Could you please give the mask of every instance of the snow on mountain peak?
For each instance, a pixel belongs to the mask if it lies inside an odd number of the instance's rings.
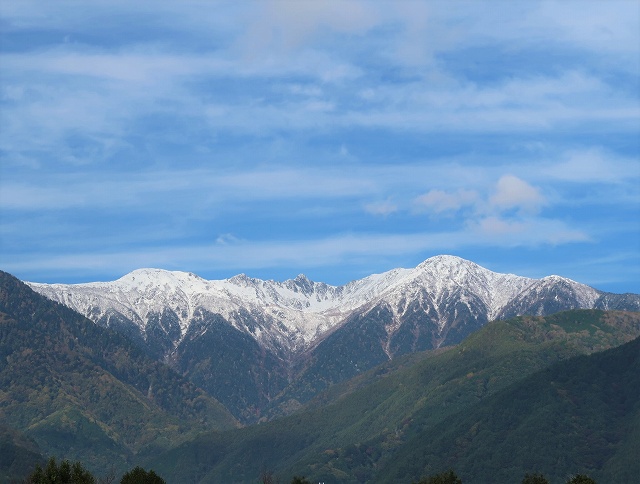
[[[457,256],[444,254],[431,257],[427,259],[418,265],[417,268],[422,268],[428,266],[432,266],[437,264],[445,266],[446,265],[450,266],[454,265],[467,264],[475,264],[472,262]]]
[[[135,287],[151,285],[160,286],[191,286],[199,284],[206,284],[206,280],[190,272],[174,271],[169,271],[161,269],[150,268],[136,269],[113,282],[122,286],[130,286]]]
[[[563,288],[568,291],[574,296],[581,306],[586,307],[591,307],[600,296],[600,292],[591,287],[561,276],[555,275],[547,276],[539,280],[539,284],[543,286],[547,285],[550,286]]]
[[[197,310],[202,309],[221,316],[239,329],[264,342],[270,338],[280,347],[305,347],[343,321],[353,311],[383,302],[393,309],[395,321],[406,310],[408,302],[417,298],[429,304],[450,304],[451,298],[459,298],[463,304],[479,304],[489,319],[495,318],[518,295],[530,291],[538,292],[545,284],[560,284],[585,307],[591,307],[600,292],[556,275],[538,280],[509,274],[495,273],[470,261],[452,255],[441,255],[426,260],[413,269],[395,269],[338,286],[312,281],[303,274],[283,282],[256,279],[243,274],[224,280],[206,280],[192,273],[149,268],[135,270],[114,281],[70,285],[29,283],[33,289],[80,312],[95,321],[102,320],[114,312],[124,315],[144,331],[153,314],[160,314],[169,309],[179,320],[182,336],[186,333]],[[262,315],[259,329],[250,329],[239,314]]]

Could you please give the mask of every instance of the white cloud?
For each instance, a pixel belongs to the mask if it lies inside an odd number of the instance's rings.
[[[580,183],[617,183],[637,179],[640,175],[640,164],[637,159],[626,158],[597,147],[567,151],[558,161],[548,165],[544,170],[545,174],[559,180]]]
[[[465,230],[449,232],[422,232],[402,234],[346,234],[317,239],[267,241],[263,240],[238,240],[225,234],[212,245],[177,245],[166,247],[116,251],[99,253],[78,251],[72,254],[47,254],[25,260],[0,260],[4,269],[13,273],[22,273],[36,270],[61,274],[79,271],[107,271],[112,274],[123,274],[139,267],[159,267],[186,270],[197,269],[198,273],[227,270],[243,271],[274,267],[299,267],[303,268],[326,267],[352,263],[356,260],[383,257],[396,257],[400,254],[413,254],[422,252],[446,253],[467,247],[530,247],[571,242],[584,242],[589,240],[585,234],[570,229],[555,221],[539,221],[531,223],[506,225],[494,222],[472,226]]]
[[[369,213],[374,215],[387,216],[393,213],[398,211],[398,205],[390,200],[375,202],[365,204],[365,211]]]
[[[217,237],[215,243],[219,245],[225,246],[231,244],[235,244],[240,243],[243,241],[242,240],[232,234],[228,233],[224,233]]]
[[[591,241],[591,237],[583,231],[570,228],[564,223],[558,220],[535,218],[509,219],[498,216],[489,216],[476,221],[469,221],[469,229],[478,243],[491,244],[508,247],[526,246],[531,247],[542,245],[557,245],[561,244]]]
[[[482,219],[476,224],[480,232],[485,234],[502,236],[509,234],[521,234],[527,231],[527,225],[520,221],[506,220],[496,216],[491,216]]]
[[[508,211],[514,211],[530,214],[537,213],[547,202],[538,189],[518,177],[509,174],[501,176],[491,188],[485,187],[483,196],[479,191],[462,188],[447,191],[439,189],[433,189],[426,193],[415,198],[414,205],[419,211],[428,211],[436,214],[457,212],[466,207],[472,208],[467,216],[476,215],[498,214]]]
[[[49,177],[38,181],[22,182],[4,182],[0,191],[0,201],[3,208],[15,210],[52,210],[97,207],[116,207],[145,211],[157,209],[159,200],[165,202],[168,196],[174,197],[170,209],[178,211],[190,207],[220,205],[232,202],[236,204],[259,201],[333,199],[367,196],[378,191],[376,177],[362,177],[356,169],[347,174],[343,169],[293,168],[283,166],[274,168],[230,169],[219,172],[215,169],[171,170],[140,172],[123,180],[120,174],[110,174],[97,179],[91,174],[76,173]]]
[[[640,107],[632,94],[614,88],[601,80],[597,75],[575,71],[566,71],[551,75],[512,77],[489,84],[464,80],[447,75],[439,79],[422,79],[395,85],[381,85],[376,88],[376,103],[370,109],[347,113],[339,120],[342,124],[406,130],[417,132],[437,132],[455,130],[459,132],[495,132],[508,133],[549,131],[559,127],[580,125],[593,126],[600,122],[607,129],[613,128],[629,132],[637,130],[637,121],[640,117]]]
[[[459,189],[454,192],[446,192],[442,190],[434,189],[414,199],[414,203],[418,210],[427,210],[439,214],[445,212],[454,212],[464,207],[475,204],[478,200],[478,193],[472,190]]]
[[[626,91],[613,88],[601,74],[575,68],[551,74],[515,75],[488,84],[457,77],[443,69],[412,67],[411,74],[394,83],[375,82],[380,72],[361,61],[350,41],[343,46],[316,44],[301,31],[306,24],[313,32],[326,30],[346,35],[370,35],[374,26],[390,27],[383,36],[368,38],[368,48],[391,37],[396,47],[405,42],[431,51],[454,49],[457,41],[441,40],[436,34],[451,22],[467,25],[473,18],[458,7],[448,14],[438,5],[402,7],[389,18],[390,4],[358,2],[279,2],[234,9],[225,4],[231,17],[244,20],[233,31],[238,38],[245,36],[247,10],[269,10],[272,23],[311,48],[288,55],[263,55],[248,63],[226,47],[184,52],[156,40],[143,43],[126,42],[117,48],[58,43],[33,51],[3,54],[3,99],[9,101],[0,111],[3,128],[0,143],[11,158],[25,160],[24,147],[31,146],[73,163],[87,162],[70,148],[66,138],[69,130],[81,130],[94,144],[95,151],[83,158],[104,160],[121,148],[126,134],[149,119],[163,115],[176,120],[187,120],[195,131],[180,133],[186,143],[202,129],[231,131],[238,134],[270,134],[315,129],[380,128],[424,133],[448,131],[505,133],[554,130],[559,127],[602,124],[607,129],[637,130],[640,108],[635,97]],[[203,23],[206,15],[189,3],[181,10],[161,2],[160,13],[170,11],[182,20],[180,27]],[[206,85],[225,83],[251,83],[230,100],[224,93],[209,92]],[[10,9],[12,19],[24,19],[30,11],[35,23],[43,21],[34,4],[29,8]],[[64,12],[72,10],[69,3],[65,8],[46,8],[59,29],[65,26]],[[82,12],[74,12],[69,22],[78,29]],[[144,7],[131,7],[136,15],[146,14]],[[307,84],[292,83],[292,78],[303,78]],[[117,3],[115,12],[130,8]],[[281,99],[275,93],[291,92],[296,91]],[[358,99],[362,103],[354,107],[351,100]]]
[[[236,47],[248,61],[253,62],[260,58],[277,56],[282,57],[294,56],[308,47],[313,41],[318,42],[320,37],[328,32],[340,34],[363,34],[377,23],[375,11],[364,2],[357,0],[346,2],[335,0],[328,0],[320,2],[295,2],[280,0],[269,0],[256,3],[249,17],[250,21],[246,29],[238,37]]]
[[[251,267],[286,262],[306,265],[318,255],[317,263],[414,251],[472,246],[495,247],[580,242],[616,226],[619,241],[639,231],[604,219],[614,209],[629,221],[637,214],[640,167],[633,151],[640,113],[636,88],[639,38],[637,2],[501,2],[500,9],[488,8],[486,2],[297,1],[139,2],[96,0],[86,5],[73,1],[47,2],[2,2],[3,36],[12,37],[0,60],[3,69],[0,96],[1,203],[5,237],[17,247],[37,231],[15,229],[37,225],[30,216],[49,215],[76,240],[95,241],[106,224],[97,216],[92,222],[83,216],[92,211],[110,215],[110,233],[124,233],[136,223],[147,228],[154,223],[135,219],[142,214],[181,224],[171,228],[175,234],[198,234],[197,245],[103,253],[94,264],[121,264],[120,255],[133,266],[185,263],[198,270],[198,253],[209,251],[209,266]],[[251,241],[253,227],[282,209],[291,223],[265,235],[281,242]],[[398,234],[336,236],[333,231],[357,227],[367,233],[397,229]],[[62,260],[46,253],[36,263],[91,263],[88,257]],[[300,228],[314,225],[315,240],[298,240]],[[414,224],[426,218],[417,212],[435,214],[424,234]],[[155,248],[162,244],[163,232],[148,239]],[[49,242],[65,248],[63,236]],[[525,143],[544,147],[522,151]],[[17,265],[23,256],[8,253]],[[362,217],[363,211],[383,217]]]
[[[525,212],[533,213],[537,212],[546,201],[537,188],[534,187],[517,177],[512,175],[504,175],[497,182],[495,191],[489,199],[489,204],[493,207],[499,210],[503,210],[516,209]]]
[[[584,231],[572,228],[564,222],[553,218],[542,217],[537,215],[541,208],[550,204],[536,187],[513,175],[503,175],[493,184],[484,188],[484,192],[476,190],[462,189],[446,191],[434,189],[415,199],[413,204],[420,208],[436,214],[444,213],[457,214],[463,233],[475,243],[499,246],[537,246],[543,244],[559,244],[589,241],[589,237]]]
[[[640,16],[640,5],[637,1],[623,0],[610,0],[606,2],[595,0],[573,0],[569,1],[539,2],[534,15],[524,21],[539,30],[545,28],[552,33],[551,37],[570,42],[583,49],[588,48],[594,51],[603,51],[610,54],[621,53],[636,53],[640,43],[640,31],[638,27]]]

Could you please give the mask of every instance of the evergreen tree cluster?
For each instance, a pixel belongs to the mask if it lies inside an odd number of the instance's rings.
[[[427,477],[413,484],[463,484],[463,481],[457,476],[453,470],[449,470],[449,471]],[[526,474],[524,478],[522,479],[521,484],[550,484],[546,477],[542,474],[535,473],[533,474]],[[579,474],[572,477],[566,481],[566,484],[597,484],[594,480],[587,476],[582,474]]]
[[[96,480],[92,474],[84,468],[80,462],[76,462],[72,464],[67,460],[64,460],[57,465],[55,457],[51,457],[44,469],[38,464],[35,470],[26,480],[26,484],[95,484]]]
[[[51,457],[44,468],[37,464],[35,469],[27,478],[23,484],[112,484],[115,479],[112,475],[103,478],[97,479],[79,462],[72,463],[67,460],[63,460],[58,464],[55,458]],[[123,475],[119,484],[166,484],[166,481],[159,476],[152,470],[147,471],[140,467],[136,467]]]

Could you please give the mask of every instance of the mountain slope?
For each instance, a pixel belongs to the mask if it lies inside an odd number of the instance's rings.
[[[570,311],[546,317],[523,317],[489,324],[458,345],[447,350],[414,354],[388,362],[347,382],[335,385],[312,401],[307,410],[276,420],[230,433],[204,435],[173,450],[149,463],[175,482],[252,482],[263,469],[272,469],[285,480],[294,474],[305,475],[313,481],[338,482],[373,482],[383,469],[402,457],[412,447],[406,443],[415,436],[428,440],[438,437],[437,427],[457,415],[461,415],[522,379],[558,361],[616,346],[640,335],[640,313],[589,311]],[[405,480],[379,478],[381,482],[407,482],[420,477],[421,470]],[[189,469],[188,473],[172,474],[172,469]]]
[[[507,388],[477,406],[454,415],[428,431],[418,431],[396,452],[396,456],[377,477],[378,482],[401,482],[421,474],[428,474],[438,469],[454,468],[465,483],[501,482],[517,482],[525,472],[532,470],[543,473],[553,482],[564,482],[569,473],[590,475],[598,482],[635,483],[640,473],[640,465],[637,452],[640,446],[640,337],[623,346],[589,356],[579,356],[547,368]]]
[[[36,442],[17,431],[4,425],[0,424],[0,483],[19,482],[34,469],[36,465],[44,466],[45,461]]]
[[[134,455],[152,452],[174,445],[190,433],[205,429],[229,429],[237,425],[232,416],[216,401],[165,365],[154,361],[120,334],[102,328],[68,308],[41,296],[9,274],[0,272],[0,421],[34,439],[44,453],[82,461],[91,469],[103,471],[113,466],[123,469]]]
[[[137,270],[113,282],[72,285],[30,283],[33,289],[83,314],[101,326],[110,327],[124,334],[155,358],[169,363],[227,406],[238,419],[249,422],[289,413],[332,384],[350,378],[383,362],[404,354],[458,343],[492,319],[525,314],[545,314],[575,308],[590,308],[640,310],[640,296],[609,294],[558,276],[550,276],[539,280],[489,271],[472,262],[451,256],[436,256],[411,269],[398,269],[364,278],[339,287],[311,281],[302,275],[284,282],[264,281],[241,275],[222,281],[208,281],[189,273],[145,269]],[[234,359],[229,355],[245,355]]]

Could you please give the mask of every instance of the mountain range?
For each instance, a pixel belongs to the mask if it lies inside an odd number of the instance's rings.
[[[115,281],[80,284],[52,284],[28,283],[33,290],[78,312],[103,327],[110,328],[125,335],[152,357],[168,364],[225,405],[240,421],[248,423],[290,413],[330,386],[401,355],[456,344],[491,320],[508,318],[524,314],[544,315],[575,308],[640,310],[640,295],[607,293],[559,276],[550,276],[539,279],[496,273],[461,258],[443,255],[431,258],[412,269],[396,269],[338,286],[311,281],[303,275],[283,282],[255,279],[242,274],[225,280],[205,280],[192,273],[147,269],[136,270]]]
[[[637,294],[612,295],[555,275],[539,280],[494,273],[467,261],[443,255],[426,261],[415,269],[399,269],[336,288],[301,277],[280,283],[238,276],[225,281],[205,281],[189,274],[152,270],[136,271],[115,282],[80,285],[28,285],[0,271],[0,483],[19,479],[48,455],[80,461],[99,476],[140,465],[153,468],[170,482],[254,483],[265,470],[286,483],[292,475],[304,475],[316,482],[410,482],[453,467],[466,483],[519,482],[526,472],[543,472],[553,484],[563,482],[570,473],[587,473],[600,482],[632,483],[639,470],[637,456],[640,401],[638,377],[640,322]],[[303,325],[312,337],[305,344],[275,346],[265,333],[279,320],[265,317],[265,301],[289,311],[302,321],[324,318],[324,326]],[[68,306],[83,300],[91,320]],[[293,325],[290,320],[272,333],[284,336]],[[218,306],[201,303],[212,300],[217,290]],[[515,316],[526,307],[529,315]],[[184,301],[172,307],[166,301]],[[604,309],[570,309],[584,306]]]

